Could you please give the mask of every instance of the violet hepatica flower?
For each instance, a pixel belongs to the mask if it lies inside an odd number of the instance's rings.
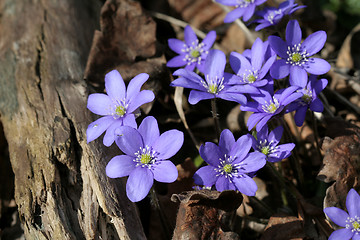
[[[325,214],[331,219],[334,223],[343,228],[335,231],[330,235],[329,240],[348,240],[352,238],[354,240],[360,240],[360,197],[358,193],[352,188],[348,193],[346,200],[346,206],[348,213],[343,210],[336,207],[328,207],[324,209]]]
[[[225,129],[221,134],[218,146],[211,142],[207,142],[200,147],[200,156],[210,165],[200,168],[194,175],[194,180],[195,184],[202,185],[209,187],[214,185],[218,191],[231,190],[237,190],[249,196],[254,196],[257,190],[257,186],[255,182],[248,174],[249,173],[257,171],[265,165],[266,161],[264,155],[258,152],[249,153],[251,146],[251,140],[248,135],[244,135],[235,141],[234,137],[230,130]]]
[[[177,169],[173,163],[168,159],[175,155],[182,146],[184,139],[183,132],[176,130],[170,130],[165,132],[160,135],[158,125],[156,120],[153,116],[148,116],[143,120],[138,129],[126,126],[121,127],[116,130],[117,137],[116,142],[121,151],[127,155],[120,155],[115,157],[110,160],[106,167],[106,173],[109,178],[117,178],[129,176],[126,185],[126,190],[128,198],[133,202],[137,202],[145,198],[153,184],[154,179],[159,182],[169,183],[173,182],[177,179],[178,173]]]
[[[311,57],[323,48],[327,37],[325,31],[318,31],[310,35],[301,43],[302,37],[302,33],[299,24],[296,20],[292,20],[287,24],[286,31],[286,43],[280,38],[276,36],[269,36],[269,44],[281,59],[277,60],[270,69],[270,73],[273,78],[278,79],[284,78],[290,74],[290,85],[301,85],[305,82],[306,84],[306,77],[307,73],[318,75],[324,74],[329,71],[331,67],[329,63],[323,59]]]
[[[266,76],[270,68],[276,59],[276,54],[274,53],[266,59],[266,52],[272,52],[268,50],[269,46],[267,42],[263,43],[260,38],[257,38],[252,46],[251,51],[244,56],[244,55],[234,52],[231,53],[229,58],[230,64],[233,70],[237,75],[229,80],[229,84],[236,84],[249,85],[256,88],[265,86],[269,81]],[[250,56],[249,58],[245,56]]]
[[[211,48],[215,41],[216,37],[216,31],[210,31],[206,36],[201,43],[199,41],[196,35],[190,26],[186,26],[184,30],[184,36],[185,44],[183,41],[176,39],[168,39],[168,44],[171,50],[175,51],[179,55],[171,59],[167,62],[167,67],[180,67],[185,66],[185,69],[192,71],[197,67],[201,73],[204,71],[204,63],[206,58],[208,54],[208,50]]]
[[[297,99],[303,95],[295,91],[300,87],[294,86],[287,87],[289,88],[279,90],[273,95],[266,91],[261,91],[263,95],[255,96],[251,96],[256,102],[249,102],[245,105],[240,106],[241,111],[249,111],[254,113],[249,117],[247,123],[249,132],[256,124],[256,131],[259,132],[271,118],[282,113],[286,106]]]
[[[278,162],[290,156],[292,151],[295,146],[294,143],[279,144],[282,136],[283,131],[283,127],[279,126],[269,133],[268,132],[268,128],[266,124],[260,131],[256,133],[256,137],[249,134],[252,139],[252,146],[255,151],[260,152],[266,156],[266,160],[270,162]]]
[[[180,69],[174,72],[174,76],[180,76],[171,83],[171,86],[176,86],[194,89],[189,94],[189,104],[195,104],[202,100],[216,98],[221,98],[225,100],[238,102],[242,104],[246,103],[247,99],[241,92],[249,92],[258,93],[257,89],[251,91],[251,89],[234,87],[228,84],[229,79],[232,74],[224,74],[224,71],[226,63],[226,56],[222,51],[214,49],[210,51],[208,56],[205,62],[205,69],[204,74],[205,76],[205,80],[197,74],[193,72],[189,71],[185,69]]]
[[[301,89],[296,91],[302,94],[301,98],[300,98],[289,105],[287,111],[290,112],[296,110],[295,116],[295,122],[297,126],[302,126],[305,119],[306,113],[308,109],[315,112],[322,112],[324,108],[323,104],[318,97],[319,93],[327,86],[328,82],[326,79],[322,79],[318,80],[315,75],[310,75],[309,80],[306,84],[300,85]]]
[[[243,21],[248,21],[253,15],[255,11],[256,6],[263,4],[267,0],[216,0],[218,3],[229,6],[235,6],[235,9],[229,12],[226,16],[224,20],[225,23],[229,23],[234,21],[239,18],[242,17]]]
[[[115,136],[114,132],[116,128],[125,125],[136,128],[137,126],[134,113],[141,105],[150,102],[154,99],[154,93],[149,90],[144,90],[140,91],[141,87],[148,78],[149,74],[143,73],[136,76],[130,81],[126,90],[125,84],[119,72],[114,70],[105,75],[105,86],[107,94],[97,93],[89,95],[87,107],[92,113],[105,116],[91,123],[88,127],[86,132],[87,136],[87,142],[89,143],[97,138],[106,131],[103,141],[105,146],[109,146],[114,142]]]
[[[278,24],[282,18],[286,15],[290,15],[297,10],[306,7],[305,5],[299,6],[293,2],[295,1],[293,0],[287,0],[289,1],[282,2],[279,6],[278,8],[271,7],[267,7],[262,10],[256,12],[256,16],[257,15],[263,18],[254,20],[254,22],[259,23],[259,24],[255,29],[255,31],[258,31],[264,28]]]

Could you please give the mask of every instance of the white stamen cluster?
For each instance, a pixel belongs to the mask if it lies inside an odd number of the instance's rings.
[[[218,174],[215,176],[219,176],[222,175],[226,177],[224,178],[228,178],[229,182],[232,183],[232,178],[235,177],[241,177],[244,175],[239,173],[239,170],[245,170],[243,166],[247,165],[243,163],[232,164],[235,159],[233,156],[227,156],[225,153],[224,158],[225,159],[220,158],[219,160],[219,164],[215,170]]]
[[[274,24],[274,20],[275,16],[277,16],[281,14],[282,14],[282,10],[280,9],[278,10],[277,10],[269,12],[268,17],[267,15],[267,20],[272,24]]]
[[[287,52],[288,58],[286,59],[286,63],[295,66],[301,66],[304,64],[308,61],[309,53],[307,53],[306,49],[302,50],[301,48],[301,44],[299,43],[300,44],[295,44],[295,45],[291,47],[289,45],[288,48]]]
[[[256,81],[257,80],[258,80],[259,71],[257,70],[253,71],[248,69],[246,70],[245,71],[245,72],[242,77],[243,82],[248,83],[252,83]]]
[[[158,153],[148,146],[146,145],[143,149],[141,146],[139,151],[135,153],[136,158],[132,161],[136,162],[136,167],[140,166],[142,167],[146,167],[150,169],[152,168],[152,165],[156,163]]]
[[[301,90],[297,90],[297,92],[299,92],[303,93],[303,96],[299,99],[299,103],[302,105],[306,105],[310,104],[311,100],[312,102],[313,95],[312,91],[306,88],[305,88]]]
[[[257,149],[264,154],[268,156],[268,155],[272,154],[273,156],[278,157],[278,154],[274,153],[277,151],[278,147],[279,146],[274,146],[274,142],[273,140],[269,142],[268,141],[266,138],[265,140],[261,140],[258,142]]]
[[[263,111],[269,113],[274,113],[280,106],[279,102],[278,101],[274,96],[273,99],[269,101],[269,104],[266,100],[265,102],[266,103],[262,105],[262,107]]]
[[[197,39],[189,45],[186,45],[181,51],[185,53],[186,53],[185,57],[183,60],[187,62],[187,65],[194,63],[200,64],[203,59],[202,60],[202,55],[204,54],[208,54],[208,51],[205,51],[204,48],[205,44],[203,43],[199,43],[199,40]]]
[[[127,111],[128,104],[127,104],[125,99],[119,100],[121,101],[116,100],[113,107],[113,111],[111,111],[111,115],[112,115],[114,119],[117,119],[124,116],[126,113],[126,109]]]
[[[254,0],[237,0],[237,4],[235,6],[236,8],[240,8],[238,7],[243,8],[247,7],[252,3],[254,3]]]
[[[216,94],[220,92],[220,91],[224,89],[224,83],[223,85],[224,77],[220,78],[216,76],[213,78],[212,78],[208,75],[205,76],[206,80],[207,81],[202,80],[201,82],[203,86],[204,86],[206,90],[207,88],[207,92],[214,94]]]
[[[348,217],[346,221],[345,220],[346,224],[345,226],[347,229],[351,229],[351,231],[356,233],[359,234],[360,234],[360,217],[356,216],[354,218]]]

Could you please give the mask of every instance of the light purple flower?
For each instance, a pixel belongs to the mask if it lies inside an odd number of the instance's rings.
[[[255,11],[256,6],[263,4],[267,0],[216,0],[218,3],[229,6],[235,6],[236,8],[228,13],[225,18],[224,21],[225,23],[229,23],[234,21],[239,18],[242,17],[243,21],[248,21],[253,15]]]
[[[183,133],[177,130],[169,130],[160,135],[158,125],[156,120],[153,116],[148,116],[143,120],[138,129],[127,126],[119,127],[116,131],[117,136],[116,143],[122,152],[126,154],[117,156],[110,160],[106,167],[106,173],[109,178],[117,178],[129,176],[126,185],[126,190],[128,198],[133,202],[137,202],[145,198],[153,184],[154,179],[159,182],[170,183],[175,181],[179,175],[176,167],[169,159],[177,153],[183,144],[184,138]]]
[[[290,156],[292,151],[295,146],[295,143],[288,143],[279,145],[282,135],[283,131],[283,127],[279,126],[269,133],[268,132],[268,128],[266,124],[260,131],[256,133],[256,137],[249,134],[252,139],[252,146],[255,151],[260,152],[266,156],[266,160],[270,162],[278,162]]]
[[[289,88],[279,90],[273,95],[266,91],[261,91],[263,95],[255,96],[255,95],[251,97],[256,101],[254,102],[249,102],[245,105],[240,106],[241,111],[249,111],[254,113],[249,117],[247,123],[249,132],[256,124],[256,131],[260,131],[271,118],[282,113],[286,106],[297,99],[303,95],[295,91],[300,87],[294,86],[287,87]]]
[[[289,1],[282,2],[279,6],[278,8],[271,7],[267,7],[262,10],[256,12],[256,16],[257,15],[263,18],[261,19],[257,19],[253,21],[258,23],[260,24],[255,28],[255,31],[258,31],[264,28],[278,24],[282,18],[286,15],[290,15],[297,10],[306,7],[305,5],[299,6],[293,2],[295,1],[293,0],[287,0]]]
[[[325,214],[331,219],[334,223],[343,228],[335,231],[330,235],[329,240],[348,240],[352,238],[354,240],[360,240],[360,198],[359,194],[354,190],[356,189],[351,189],[348,193],[346,200],[346,206],[348,213],[343,210],[336,207],[328,207],[324,209]]]
[[[246,103],[247,99],[242,93],[248,92],[253,93],[258,93],[257,89],[240,88],[237,86],[229,86],[228,81],[232,74],[224,74],[224,71],[226,63],[226,56],[222,51],[214,49],[210,51],[208,56],[205,62],[205,71],[204,69],[205,80],[197,74],[193,72],[189,71],[185,69],[180,69],[174,72],[174,76],[181,76],[175,80],[169,85],[173,86],[177,86],[194,89],[189,94],[189,104],[195,104],[202,100],[215,98],[219,98],[230,101],[234,101],[242,104]]]
[[[219,146],[211,142],[206,142],[205,145],[201,145],[200,150],[200,156],[210,165],[200,168],[193,176],[195,184],[202,185],[209,187],[214,185],[218,191],[231,190],[237,190],[249,196],[254,196],[257,190],[257,186],[254,180],[246,174],[257,171],[266,164],[265,156],[263,154],[256,152],[249,153],[251,146],[251,138],[245,134],[236,141],[230,130],[226,129],[220,134]]]
[[[327,37],[325,31],[318,31],[310,35],[301,43],[302,37],[302,33],[299,24],[296,20],[292,20],[287,24],[286,31],[286,43],[280,38],[276,36],[269,36],[269,44],[281,59],[277,60],[270,69],[270,73],[273,78],[278,79],[284,78],[290,74],[290,85],[296,85],[303,84],[307,79],[306,77],[307,73],[318,75],[327,73],[331,67],[329,63],[323,59],[311,57],[323,48]]]
[[[89,124],[86,132],[87,136],[87,142],[89,143],[97,138],[106,131],[103,141],[105,146],[109,146],[114,142],[115,136],[114,132],[116,128],[124,125],[136,128],[137,126],[134,113],[142,104],[153,101],[154,97],[154,93],[149,90],[144,90],[140,91],[141,87],[148,78],[148,74],[142,73],[136,76],[130,81],[126,90],[125,84],[119,72],[114,70],[105,75],[105,86],[107,94],[97,93],[89,95],[88,100],[87,107],[92,113],[105,116]]]
[[[195,33],[189,25],[184,28],[184,36],[185,44],[183,41],[176,39],[168,39],[168,44],[171,50],[175,51],[179,55],[169,60],[167,64],[168,67],[180,67],[185,66],[185,69],[192,71],[197,67],[201,73],[204,71],[204,63],[206,58],[208,54],[208,50],[211,48],[215,41],[216,37],[216,31],[210,31],[206,36],[200,44],[199,41]]]
[[[302,93],[302,97],[292,103],[288,107],[287,112],[296,111],[295,116],[295,122],[297,126],[302,126],[305,119],[306,113],[308,109],[315,112],[322,112],[324,107],[322,102],[318,97],[319,93],[327,86],[328,82],[326,79],[322,79],[318,80],[315,75],[310,75],[309,80],[306,84],[298,85],[302,88],[296,91]]]
[[[256,88],[265,86],[269,82],[267,74],[270,68],[276,59],[276,53],[272,52],[269,46],[268,42],[262,42],[260,38],[257,38],[252,46],[250,52],[246,52],[245,56],[236,52],[232,52],[229,58],[230,64],[232,68],[236,75],[229,80],[229,84],[234,84],[249,85],[248,87]],[[272,54],[271,56],[266,56]]]

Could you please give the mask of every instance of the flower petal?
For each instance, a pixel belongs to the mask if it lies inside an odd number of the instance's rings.
[[[233,178],[233,181],[237,189],[242,193],[248,196],[255,196],[257,190],[257,186],[254,180],[248,176],[244,174],[243,177]]]
[[[244,95],[240,93],[236,93],[224,91],[221,91],[217,96],[217,97],[228,101],[232,101],[236,102],[240,104],[245,104],[247,103],[247,99]]]
[[[205,89],[201,82],[196,82],[188,78],[182,77],[180,77],[171,82],[170,86],[175,87],[181,87],[195,89],[200,91],[204,91]]]
[[[111,178],[118,178],[123,177],[131,175],[130,174],[135,168],[136,163],[133,160],[134,158],[130,156],[126,155],[118,155],[120,156],[116,156],[110,160],[106,167],[106,175]]]
[[[231,52],[229,59],[230,64],[233,71],[240,76],[240,75],[244,74],[246,70],[251,70],[252,68],[252,67],[248,59],[247,59],[242,55],[236,52]]]
[[[223,157],[220,149],[215,143],[210,142],[206,142],[205,145],[201,145],[199,151],[199,153],[203,160],[210,165],[216,167],[219,165],[219,159]]]
[[[106,91],[109,97],[114,101],[118,100],[119,101],[125,99],[126,89],[125,84],[120,74],[117,70],[112,70],[112,71],[106,74],[105,77],[105,85]]]
[[[143,149],[144,145],[143,142],[142,137],[139,132],[135,129],[131,127],[125,126],[123,126],[116,129],[115,134],[118,135],[115,141],[117,145],[120,149],[121,151],[130,156],[131,156],[135,157],[135,153],[139,151],[141,146]]]
[[[245,158],[240,162],[236,161],[236,163],[239,163],[245,169],[244,172],[246,173],[259,171],[258,170],[265,166],[266,162],[266,157],[263,153],[257,152],[252,152],[245,156]]]
[[[251,138],[247,135],[242,135],[233,145],[231,151],[230,150],[229,155],[235,157],[239,160],[242,160],[248,153],[251,148],[252,144],[252,142]]]
[[[129,83],[127,87],[126,97],[130,102],[133,98],[137,97],[137,94],[139,94],[141,88],[144,83],[148,80],[149,76],[148,74],[144,73],[140,73],[132,79]]]
[[[302,34],[300,26],[297,20],[290,20],[287,25],[286,30],[286,41],[288,44],[288,45],[292,46],[300,43],[302,38]]]
[[[107,115],[111,115],[111,107],[113,104],[111,100],[108,95],[99,93],[93,93],[95,94],[90,94],[88,98],[87,107],[90,111],[96,114],[104,116]]]
[[[217,179],[215,184],[216,190],[222,192],[220,191],[229,190],[234,190],[236,189],[234,185],[228,181],[230,180],[223,175],[220,175]]]
[[[194,42],[198,40],[196,35],[194,31],[193,30],[190,25],[187,25],[184,30],[184,37],[185,43],[189,46],[191,46]]]
[[[233,22],[237,19],[241,17],[245,12],[245,8],[238,7],[231,11],[226,15],[224,19],[224,23],[229,23]]]
[[[204,45],[203,49],[205,50],[209,50],[212,46],[214,43],[216,39],[216,31],[210,31],[205,37],[202,42]]]
[[[323,48],[327,38],[326,32],[324,31],[318,31],[310,35],[306,38],[302,44],[302,45],[306,50],[310,57],[311,56],[315,54],[321,50]]]
[[[106,131],[106,132],[103,138],[103,144],[108,147],[110,147],[114,142],[116,137],[115,132],[116,129],[122,126],[123,126],[123,119],[117,119],[110,125]]]
[[[170,161],[158,161],[158,164],[154,165],[152,171],[154,175],[154,179],[159,182],[167,183],[171,183],[175,181],[177,179],[178,175],[178,171],[175,165]]]
[[[290,71],[290,65],[286,63],[286,60],[284,59],[280,59],[276,61],[275,61],[271,67],[270,69],[270,73],[271,77],[275,78],[276,79],[280,79],[284,78],[289,75]]]
[[[117,121],[111,116],[107,116],[100,118],[90,124],[89,125],[86,131],[87,140],[87,144],[88,143],[94,140],[99,137],[102,133],[104,133],[107,128],[115,121]]]
[[[262,113],[254,113],[250,115],[247,122],[248,130],[248,131],[252,131],[251,130],[263,117],[267,115],[268,114]]]
[[[252,67],[256,70],[260,70],[264,59],[264,54],[263,43],[260,38],[257,38],[253,44],[251,50],[251,61]]]
[[[329,240],[347,240],[351,239],[354,235],[354,233],[349,229],[343,228],[345,229],[340,229],[333,232],[328,239]],[[355,240],[354,237],[353,240]]]
[[[287,43],[283,41],[280,37],[276,36],[269,36],[268,39],[269,43],[271,47],[275,52],[276,54],[282,58],[286,58],[285,59],[288,57],[287,53],[288,47]]]
[[[360,197],[356,190],[352,188],[348,193],[346,200],[346,207],[350,217],[354,218],[355,216],[360,217]]]
[[[173,38],[169,38],[171,39],[168,39],[168,44],[170,49],[179,54],[181,54],[184,52],[182,51],[185,47],[186,49],[186,44],[182,41],[178,39]]]
[[[290,85],[294,86],[298,86],[303,88],[306,87],[307,81],[308,81],[308,77],[306,72],[303,68],[296,66],[291,66],[290,69],[290,76],[289,81]]]
[[[250,4],[249,6],[245,8],[245,11],[243,15],[243,21],[245,21],[245,22],[249,20],[253,15],[254,14],[256,5],[254,4]]]
[[[315,112],[322,112],[324,108],[323,104],[319,98],[317,98],[313,100],[310,105],[310,110],[314,111]]]
[[[136,95],[136,97],[133,97],[129,103],[129,104],[127,108],[127,112],[131,113],[137,109],[142,105],[146,103],[148,103],[154,100],[155,96],[153,92],[150,90],[142,90],[141,92]]]
[[[266,124],[271,118],[273,115],[271,114],[267,114],[269,115],[265,115],[257,124],[256,127],[256,131],[260,131]]]
[[[148,145],[148,146],[152,146],[152,144],[160,135],[157,121],[156,120],[153,116],[149,116],[145,118],[144,118],[140,125],[138,129],[138,131],[141,135],[145,146]]]
[[[189,80],[199,84],[203,81],[204,81],[199,75],[191,71],[189,71],[185,69],[179,69],[177,70],[172,74],[176,76],[181,76]]]
[[[153,184],[153,174],[148,168],[138,167],[131,172],[127,181],[126,188],[126,192],[128,197],[132,202],[136,202],[140,201],[146,197],[150,190]]]
[[[349,216],[345,211],[336,207],[328,207],[324,209],[324,213],[336,224],[339,226],[344,227],[347,225],[346,221]]]
[[[125,118],[124,116],[122,120],[122,125],[125,126],[127,126],[137,129],[137,124],[135,119],[135,115],[133,114],[127,114],[126,116],[125,114]]]
[[[330,70],[331,66],[326,60],[318,58],[312,58],[306,63],[305,68],[305,69],[308,73],[316,75],[321,75],[326,73]]]
[[[276,146],[280,141],[282,137],[283,131],[284,130],[282,126],[281,125],[277,127],[274,130],[269,133],[268,140],[270,142],[272,141]]]
[[[207,92],[198,91],[196,90],[192,90],[189,95],[189,100],[188,98],[189,103],[193,105],[198,103],[199,101],[209,99],[215,98],[215,95]]]
[[[174,68],[176,67],[180,67],[185,65],[188,63],[185,60],[185,56],[183,55],[179,55],[177,56],[176,56],[169,60],[166,65],[168,67]]]
[[[158,153],[159,153],[158,158],[161,159],[168,159],[173,156],[179,151],[183,144],[184,139],[184,135],[183,132],[176,130],[170,130],[161,134],[158,139],[154,142],[152,146],[154,150]]]
[[[229,129],[226,129],[221,132],[219,143],[219,148],[221,152],[221,155],[224,155],[229,153],[231,149],[235,142],[235,139],[232,133]]]
[[[276,59],[276,55],[274,55],[270,57],[265,63],[262,67],[259,74],[259,79],[263,79],[268,72],[275,61]]]
[[[215,183],[217,179],[217,177],[216,175],[218,174],[215,170],[213,166],[208,166],[210,165],[202,167],[196,171],[193,177],[194,181],[195,184],[200,185],[209,186],[213,186]]]
[[[204,75],[206,76],[206,80],[208,81],[208,77],[214,81],[215,77],[220,78],[223,76],[226,62],[226,58],[225,54],[222,51],[215,49],[211,50],[210,50],[208,55],[205,61],[205,70]]]

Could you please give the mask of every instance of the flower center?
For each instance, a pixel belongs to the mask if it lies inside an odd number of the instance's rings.
[[[274,156],[278,156],[278,154],[274,154],[277,150],[278,148],[274,143],[273,141],[268,142],[267,139],[263,139],[265,140],[260,140],[257,144],[257,149],[262,153],[267,156],[270,154],[272,154]]]
[[[195,49],[190,52],[190,56],[193,58],[198,58],[200,56],[200,52],[196,49]]]
[[[276,111],[280,106],[280,105],[278,101],[274,96],[270,101],[269,103],[265,101],[265,104],[262,105],[262,108],[264,112],[269,113],[275,113]]]
[[[150,169],[152,168],[152,165],[156,164],[157,157],[158,153],[153,150],[152,149],[152,148],[146,145],[144,148],[140,147],[139,151],[135,153],[136,158],[132,161],[136,162],[136,166],[146,167]]]
[[[345,227],[348,229],[351,229],[351,231],[357,234],[360,234],[360,217],[356,216],[353,218],[349,217],[347,218]]]
[[[115,110],[116,114],[120,117],[124,116],[126,112],[126,108],[124,106],[120,105],[118,106],[117,106]]]
[[[301,44],[299,43],[300,44],[295,44],[295,45],[291,47],[289,45],[288,48],[287,53],[288,57],[286,61],[287,64],[290,64],[294,66],[301,66],[308,61],[309,54],[306,51],[306,49],[304,50],[301,49]]]
[[[256,81],[256,77],[252,74],[250,74],[247,78],[248,82],[251,83],[255,82]]]
[[[306,94],[305,93],[302,97],[302,101],[306,102],[304,103],[309,103],[311,101],[312,97],[310,95]]]
[[[360,223],[356,221],[355,221],[352,223],[353,229],[359,230],[357,229],[360,229]]]
[[[261,148],[261,152],[266,155],[268,155],[270,151],[269,150],[269,146],[265,146]]]
[[[223,88],[224,90],[224,85],[223,83],[224,77],[220,78],[216,76],[214,78],[210,78],[210,76],[208,75],[206,75],[206,80],[208,81],[202,81],[203,86],[204,86],[206,90],[207,88],[207,92],[214,94],[218,94]]]
[[[300,92],[304,95],[301,97],[302,98],[298,100],[301,105],[306,105],[310,104],[313,98],[313,96],[312,91],[306,88],[299,90],[296,92]]]
[[[215,170],[215,171],[219,173],[215,176],[219,176],[222,175],[226,177],[224,178],[228,178],[229,182],[232,183],[232,178],[235,177],[241,177],[243,176],[242,172],[246,171],[245,170],[244,166],[247,165],[241,162],[235,164],[233,163],[236,158],[236,157],[231,156],[227,156],[225,153],[224,158],[225,159],[220,158],[219,160],[219,164]]]
[[[244,8],[248,6],[250,4],[254,2],[254,0],[237,0],[237,4],[235,6],[236,8],[241,7],[239,8]]]
[[[231,164],[226,164],[223,168],[223,169],[226,173],[230,173],[231,172],[233,167],[232,166]]]
[[[188,45],[180,51],[186,53],[185,56],[184,61],[186,61],[188,66],[189,65],[195,63],[200,64],[202,60],[203,61],[205,60],[203,54],[208,54],[208,51],[205,51],[204,48],[205,44],[203,43],[199,43],[199,42],[198,38],[197,40]]]

